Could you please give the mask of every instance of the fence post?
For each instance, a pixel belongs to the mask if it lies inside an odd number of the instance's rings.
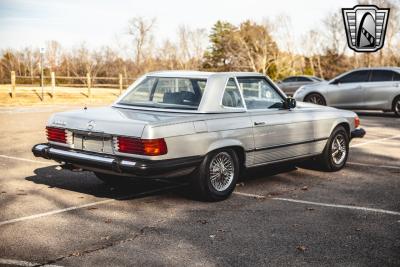
[[[14,98],[16,97],[16,80],[15,71],[11,71],[11,97]]]
[[[123,84],[122,74],[119,74],[119,88],[120,92],[119,95],[121,95],[122,94]]]
[[[91,80],[90,73],[87,73],[87,79],[88,93],[88,98],[91,98]]]
[[[55,96],[55,73],[53,72],[51,72],[51,82],[52,90],[51,97],[54,98]]]

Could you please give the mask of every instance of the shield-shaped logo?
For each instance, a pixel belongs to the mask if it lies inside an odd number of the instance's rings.
[[[348,46],[355,51],[360,52],[373,52],[377,51],[383,47],[390,8],[379,8],[374,5],[358,5],[352,8],[343,8],[342,13],[346,31]]]

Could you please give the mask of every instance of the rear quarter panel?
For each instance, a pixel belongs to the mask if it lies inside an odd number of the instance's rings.
[[[156,157],[145,157],[151,159],[165,159],[205,155],[211,151],[224,147],[235,146],[241,147],[244,150],[251,150],[254,146],[254,141],[252,131],[252,125],[249,116],[245,113],[239,114],[223,114],[215,116],[211,115],[209,119],[200,120],[189,122],[164,125],[147,125],[144,130],[142,138],[165,138],[169,152],[165,155]],[[245,159],[250,161],[252,159]]]

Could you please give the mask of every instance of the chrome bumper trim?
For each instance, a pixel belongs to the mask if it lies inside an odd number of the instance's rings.
[[[88,170],[101,170],[118,174],[128,174],[133,176],[155,178],[167,176],[182,173],[181,171],[192,170],[201,163],[203,157],[199,156],[162,160],[132,160],[115,156],[96,154],[84,151],[76,151],[53,147],[48,144],[37,144],[32,149],[33,154],[37,157],[42,157],[47,159],[51,159],[68,164],[75,165]]]

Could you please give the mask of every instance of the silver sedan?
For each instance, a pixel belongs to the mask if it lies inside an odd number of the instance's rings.
[[[296,90],[302,86],[312,84],[318,83],[324,80],[321,80],[323,79],[313,76],[308,76],[305,75],[301,76],[290,76],[285,78],[277,83],[277,84],[287,95],[292,96]]]
[[[363,68],[350,71],[339,76],[331,80],[317,84],[303,86],[294,93],[294,98],[299,101],[309,102],[321,105],[326,105],[340,108],[358,110],[374,110],[393,111],[398,116],[400,116],[400,68],[395,67],[389,68]]]

